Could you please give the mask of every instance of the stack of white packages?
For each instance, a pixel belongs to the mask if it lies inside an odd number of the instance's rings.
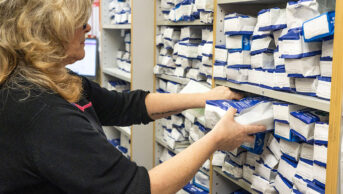
[[[125,51],[117,51],[117,56],[116,60],[118,68],[123,71],[129,73],[131,72],[131,56],[130,52],[131,46],[131,35],[130,31],[122,30],[121,35],[122,39],[123,38],[125,46]]]
[[[199,70],[201,75],[206,78],[212,78],[212,67],[213,61],[212,63],[213,49],[213,33],[211,29],[207,28],[206,28],[202,30],[202,40],[199,47],[198,54],[198,58],[201,59],[201,65]]]
[[[250,43],[251,36],[253,33],[254,28],[256,24],[256,18],[250,16],[234,13],[225,16],[224,21],[224,30],[226,37],[226,48],[228,51],[227,57],[226,72],[226,76],[228,81],[236,83],[246,83],[248,80],[248,73],[247,69],[251,68],[250,54],[249,56],[251,44]]]
[[[162,13],[164,17],[165,20],[169,20],[174,22],[187,21],[192,21],[200,19],[201,22],[206,23],[212,23],[213,21],[213,1],[209,0],[161,0],[161,5]]]
[[[122,0],[112,0],[110,4],[109,5],[109,13],[111,21],[111,24],[130,24],[131,22],[131,10],[130,3],[126,2]]]
[[[292,1],[287,3],[286,9],[274,8],[261,10],[258,14],[257,19],[250,16],[242,15],[236,13],[225,16],[224,21],[224,32],[226,36],[226,47],[228,50],[226,76],[228,81],[243,84],[250,84],[269,89],[296,92],[303,95],[316,96],[323,99],[329,100],[330,98],[332,67],[332,60],[334,21],[335,12],[331,11],[320,15],[321,8],[316,0],[302,0],[294,2]],[[222,64],[218,63],[215,68],[218,75],[214,78],[219,79],[225,78],[219,72]]]

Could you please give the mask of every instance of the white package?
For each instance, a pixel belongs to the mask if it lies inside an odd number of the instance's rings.
[[[293,178],[296,172],[297,163],[293,161],[292,161],[287,158],[283,156],[282,156],[280,161],[279,164],[278,169],[278,173],[279,173],[286,179],[290,182],[293,183]]]
[[[255,174],[257,174],[270,182],[274,180],[277,174],[276,170],[271,169],[271,168],[266,165],[262,163],[258,163],[255,167]]]
[[[205,171],[209,171],[210,169],[210,161],[211,160],[207,159],[204,164],[203,164],[201,168],[205,170]]]
[[[251,179],[252,179],[252,183],[251,188],[256,190],[262,193],[271,194],[277,193],[271,184],[266,180],[259,176],[255,175],[253,175]]]
[[[184,123],[185,118],[180,114],[176,115],[171,115],[171,119],[173,123],[173,125],[178,126],[176,127],[181,127],[185,124]]]
[[[306,194],[325,194],[325,189],[324,189],[313,183],[310,183],[306,186],[308,186],[307,189]]]
[[[200,171],[198,171],[195,175],[193,180],[193,184],[196,185],[200,185],[201,187],[209,189],[210,182],[209,184],[210,179],[209,176],[204,173]]]
[[[275,179],[275,184],[274,182],[275,188],[278,192],[278,193],[283,194],[288,194],[292,192],[292,185],[291,185],[278,174]]]
[[[313,144],[303,143],[302,142],[301,149],[300,158],[305,159],[311,161],[313,161],[314,152],[314,148]]]
[[[285,63],[285,59],[281,58],[281,54],[278,50],[277,48],[275,51],[274,49],[274,64],[275,68],[277,68],[284,67]]]
[[[245,163],[246,157],[246,153],[248,152],[242,152],[236,156],[232,155],[233,154],[228,154],[228,155],[230,159],[231,160],[237,164],[241,166]]]
[[[249,164],[244,164],[243,167],[243,180],[247,181],[250,185],[252,182],[253,175],[255,171],[255,167],[253,166],[247,165]]]
[[[291,142],[281,139],[280,140],[280,144],[281,152],[286,155],[290,158],[294,159],[292,160],[298,161],[299,159],[301,148],[301,144],[300,144],[296,142]]]
[[[272,35],[268,34],[266,35],[253,35],[251,45],[251,50],[252,54],[255,54],[259,52],[264,52],[268,50],[273,49],[273,39]]]
[[[250,165],[251,166],[255,166],[258,160],[260,160],[260,155],[250,152],[247,152],[246,157],[246,161],[245,159],[246,164]]]
[[[257,19],[253,17],[249,16],[242,15],[235,13],[225,16],[224,21],[224,30],[227,35],[247,34],[252,34],[252,33],[257,22]]]
[[[326,181],[326,167],[320,166],[315,163],[314,162],[313,169],[313,175],[314,181],[320,184],[325,185]]]
[[[233,162],[227,157],[224,162],[222,167],[222,171],[226,174],[228,174],[228,175],[237,179],[240,178],[242,178],[243,174],[243,167],[238,165]]]
[[[229,153],[234,156],[237,157],[239,157],[237,156],[243,152],[246,152],[246,149],[242,148],[243,147],[239,147],[235,149],[228,152]]]
[[[258,19],[257,26],[259,27],[259,31],[273,31],[285,28],[287,26],[286,21],[286,13],[285,9],[275,8],[270,8],[272,9],[267,9],[261,10],[258,14]]]
[[[189,132],[189,131],[193,124],[192,123],[189,119],[185,118],[185,123],[184,121],[185,126],[185,130]]]
[[[316,78],[295,78],[295,84],[296,90],[299,94],[300,93],[306,94],[314,96],[316,94],[318,85],[318,79]]]
[[[177,83],[169,81],[167,83],[167,91],[171,93],[178,93],[181,89],[181,85]]]
[[[176,67],[174,73],[175,76],[181,77],[185,77],[186,73],[188,68],[180,67]]]
[[[181,132],[177,129],[176,128],[172,128],[170,135],[175,141],[184,141],[185,139],[185,138]]]
[[[287,5],[286,10],[286,14],[287,28],[293,28],[302,26],[303,22],[304,22],[319,15],[320,15],[319,8],[319,6],[316,0],[310,0],[308,1],[288,2]]]
[[[213,2],[210,0],[195,0],[195,4],[196,8],[200,11],[207,11],[215,9],[213,7]]]
[[[172,57],[170,56],[163,56],[162,59],[162,63],[161,64],[167,67],[175,67],[176,66]]]
[[[312,161],[306,162],[305,160],[301,159],[300,159],[297,166],[296,171],[296,175],[300,176],[304,179],[311,181],[313,180],[313,163]],[[295,177],[293,177],[293,182],[295,179]]]
[[[320,55],[314,55],[316,56],[307,57],[299,59],[285,59],[285,67],[286,71],[289,75],[293,75],[290,77],[299,76],[297,77],[301,76],[305,77],[316,76],[320,75],[320,65],[319,67],[320,59]]]
[[[316,94],[318,97],[323,98],[329,100],[331,96],[331,78],[319,77],[318,78],[318,83],[317,87]]]
[[[274,117],[275,120],[284,121],[285,121],[289,122],[290,112],[296,111],[305,108],[299,105],[292,104],[286,103],[281,103],[277,102],[279,103],[273,103],[273,107]]]
[[[224,45],[218,45],[220,46],[216,46],[215,49],[215,54],[216,52],[215,59],[217,61],[223,62],[227,62],[227,60],[228,52]]]
[[[254,68],[272,69],[274,68],[274,57],[273,53],[260,53],[251,56],[251,67]]]
[[[189,135],[189,139],[191,143],[192,143],[198,140],[204,136],[207,132],[206,128],[198,123],[195,123],[190,130]]]
[[[186,77],[194,80],[199,81],[205,80],[205,77],[200,74],[200,71],[201,70],[192,68],[186,73]]]
[[[307,182],[308,180],[305,181],[302,177],[296,174],[293,178],[293,190],[292,194],[296,194],[300,192],[303,193],[307,193],[308,188],[307,186],[308,182]]]
[[[279,161],[275,155],[274,157],[274,154],[269,150],[268,149],[264,149],[262,154],[261,157],[262,160],[264,165],[265,165],[271,169],[274,169],[277,165],[279,162]],[[280,152],[281,154],[281,151]]]
[[[228,55],[227,62],[228,67],[245,68],[250,68],[251,66],[251,60],[250,51],[240,50],[242,51],[229,51]]]
[[[319,162],[323,164],[326,164],[327,162],[327,147],[324,145],[319,145],[315,144],[314,147],[314,151],[313,160]]]
[[[321,58],[320,61],[320,68],[321,76],[324,77],[332,77],[332,57],[331,59],[327,58]]]
[[[314,137],[315,143],[326,144],[328,143],[328,135],[329,127],[328,123],[321,122],[317,122],[315,125],[314,130]]]
[[[215,63],[213,69],[213,77],[216,79],[226,80],[226,69],[225,65],[227,64],[221,63]]]
[[[322,57],[331,57],[332,59],[333,55],[333,38],[331,37],[326,40],[323,40],[322,45]]]
[[[203,28],[202,30],[202,34],[201,37],[202,35],[202,40],[203,40],[207,41],[209,38],[211,33],[212,33],[211,29],[207,28]]]
[[[226,154],[222,151],[217,151],[213,154],[212,165],[215,166],[222,166],[224,162]]]
[[[201,12],[200,13],[200,22],[207,24],[212,24],[213,22],[213,11],[203,11]]]
[[[188,27],[185,27],[181,28],[180,40],[182,41],[189,40],[196,40],[201,39],[201,31],[199,29]]]
[[[226,48],[230,50],[250,50],[250,43],[251,35],[234,35],[232,36],[226,36]]]
[[[288,77],[288,74],[282,71],[280,71],[276,70],[274,74],[275,85],[275,89],[285,90],[289,91],[295,89],[295,78]]]
[[[270,143],[269,141],[269,145],[266,147],[272,152],[274,156],[277,160],[280,160],[282,154],[281,151],[280,144],[275,137],[272,137]]]
[[[246,83],[248,80],[248,69],[232,68],[227,67],[226,70],[226,75],[228,80],[231,81],[235,81],[237,83]]]
[[[309,20],[304,22],[303,25],[304,37],[305,41],[316,41],[328,36],[333,35],[334,31],[335,13],[334,11],[330,11],[332,12],[327,12]]]

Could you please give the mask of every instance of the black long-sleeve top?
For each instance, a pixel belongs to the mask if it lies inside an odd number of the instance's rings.
[[[152,122],[148,115],[145,104],[145,98],[148,92],[138,90],[127,93],[120,93],[103,89],[97,84],[82,77],[84,96],[77,104],[71,104],[55,93],[32,88],[29,98],[22,89],[0,89],[0,193],[32,193],[36,194],[73,193],[77,194],[94,193],[126,193],[139,194],[150,193],[150,183],[147,170],[130,161],[108,142],[101,127],[103,125],[128,125]]]

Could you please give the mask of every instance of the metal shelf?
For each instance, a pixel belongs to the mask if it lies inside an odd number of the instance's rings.
[[[225,178],[239,186],[249,192],[255,194],[257,194],[257,192],[252,189],[251,190],[251,185],[241,179],[238,180],[231,177],[225,174],[220,167],[214,166],[213,167],[213,171],[214,171],[218,173]]]
[[[185,85],[186,84],[191,80],[189,78],[185,78],[173,76],[169,75],[161,74],[160,75],[156,75],[157,78],[165,79],[166,80],[175,82],[181,84]],[[198,82],[201,84],[209,88],[211,88],[211,87],[207,82],[203,81],[202,82]]]
[[[285,3],[289,0],[218,0],[218,3],[219,5],[224,4],[243,3],[259,4],[274,3]]]
[[[330,102],[326,100],[318,99],[320,98],[313,97],[297,94],[278,91],[263,88],[256,86],[245,84],[237,84],[225,81],[219,80],[214,81],[217,85],[221,85],[225,86],[239,90],[264,96],[291,103],[300,105],[316,109],[328,112],[330,111]]]
[[[214,24],[206,24],[201,22],[200,20],[190,21],[173,22],[171,21],[164,20],[162,21],[157,21],[157,25],[160,26],[187,26],[191,25],[202,26],[211,26]]]
[[[115,126],[113,127],[122,133],[126,136],[130,138],[131,136],[131,127],[123,127]]]
[[[104,68],[103,70],[103,74],[104,73],[111,76],[115,77],[128,82],[130,83],[131,81],[131,74],[123,71],[117,68]]]
[[[103,24],[103,29],[120,29],[118,30],[125,29],[131,29],[131,24],[114,24],[116,25],[109,24],[105,24],[104,26]]]

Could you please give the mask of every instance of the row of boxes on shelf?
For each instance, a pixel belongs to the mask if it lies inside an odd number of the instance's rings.
[[[130,3],[125,1],[126,0],[111,0],[111,1],[109,4],[109,10],[111,22],[111,24],[130,24],[131,22],[131,8]]]
[[[226,45],[217,45],[215,51],[214,77],[217,79],[227,80],[236,83],[247,83],[271,89],[293,91],[306,95],[317,96],[326,99],[330,99],[330,92],[332,69],[334,18],[335,12],[333,11],[319,15],[323,9],[315,0],[306,0],[308,1],[288,2],[286,9],[273,8],[261,10],[258,14],[257,18],[245,15],[235,13],[225,16],[224,23],[224,31],[226,39]]]
[[[234,120],[242,124],[260,124],[266,126],[268,132],[255,134],[255,142],[252,144],[243,144],[240,148],[228,153],[220,152],[215,154],[213,165],[221,166],[225,174],[237,179],[242,179],[251,185],[251,188],[262,193],[324,193],[325,188],[327,155],[328,133],[328,114],[323,112],[313,110],[298,105],[276,102],[270,99],[263,97],[248,97],[241,100],[226,100],[206,101],[205,115],[206,127],[211,128],[215,125],[230,107],[237,108],[237,113]]]
[[[131,143],[129,138],[123,134],[121,134],[120,137],[121,138],[117,138],[109,140],[107,140],[125,156],[125,157],[130,158],[130,143]]]
[[[193,21],[198,19],[202,22],[208,24],[213,23],[213,12],[214,4],[212,0],[161,0],[161,10],[165,20],[169,20],[174,22],[187,21]]]
[[[156,38],[156,43],[159,50],[159,55],[157,64],[154,68],[154,74],[163,74],[172,75],[180,77],[187,77],[197,81],[202,81],[212,77],[212,71],[213,37],[213,33],[210,28],[188,27],[179,28],[173,27],[161,27],[160,32]]]
[[[107,85],[107,89],[110,90],[114,90],[120,92],[126,92],[130,91],[130,83],[120,80],[111,80],[113,81],[108,81]]]
[[[121,33],[121,37],[123,37],[125,46],[125,50],[124,51],[120,51],[122,50],[117,51],[117,57],[116,59],[118,68],[128,73],[132,72],[131,71],[131,52],[130,54],[131,46],[131,34],[129,30],[122,30]]]

